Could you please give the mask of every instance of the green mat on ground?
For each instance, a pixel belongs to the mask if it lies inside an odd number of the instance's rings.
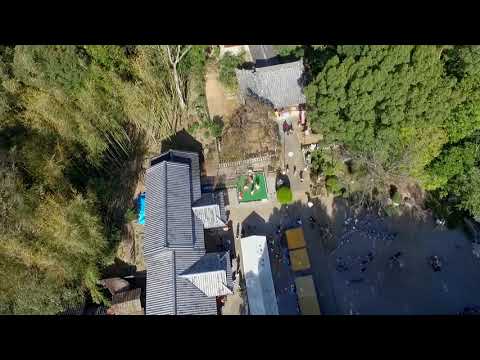
[[[244,190],[243,186],[245,185],[248,176],[240,176],[237,182],[237,190],[238,194],[242,194],[242,200],[238,200],[241,202],[245,202],[256,201],[260,200],[267,199],[267,193],[266,182],[265,177],[263,173],[254,173],[254,179],[253,184],[258,184],[259,188],[258,190],[251,184],[246,184],[249,186],[248,190]],[[250,194],[253,188],[253,194]]]

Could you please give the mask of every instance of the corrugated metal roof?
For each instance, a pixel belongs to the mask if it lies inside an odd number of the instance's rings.
[[[311,274],[306,276],[300,276],[295,278],[295,283],[298,300],[302,315],[321,315],[316,292],[313,277]]]
[[[302,59],[294,62],[258,68],[255,70],[235,69],[239,85],[241,95],[244,99],[249,96],[256,97],[276,108],[293,106],[307,102],[303,90],[303,76],[304,68]]]

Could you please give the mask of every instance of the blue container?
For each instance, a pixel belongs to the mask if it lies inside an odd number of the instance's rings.
[[[144,225],[145,221],[145,191],[138,196],[138,207],[139,211],[138,218],[138,223],[142,225]]]

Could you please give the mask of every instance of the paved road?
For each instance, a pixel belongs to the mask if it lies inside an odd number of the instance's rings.
[[[297,199],[306,193],[305,192],[309,190],[310,178],[308,171],[304,171],[305,163],[298,138],[294,132],[287,136],[282,129],[283,120],[276,120],[279,127],[280,134],[280,138],[282,145],[282,152],[285,151],[284,156],[285,163],[288,164],[289,169],[288,174],[292,190],[296,199]],[[294,126],[294,131],[298,131],[295,125],[297,121],[297,117],[290,117],[288,121],[291,121]],[[300,181],[300,171],[303,171],[303,176],[304,182]],[[294,166],[296,167],[296,175],[293,174]],[[292,157],[287,156],[289,152],[293,153]]]
[[[274,49],[273,50],[273,45],[249,45],[249,49],[253,59],[257,67],[277,65],[279,62],[277,55]]]

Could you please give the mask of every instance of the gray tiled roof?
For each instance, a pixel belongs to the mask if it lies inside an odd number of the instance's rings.
[[[191,208],[191,197],[190,166],[186,164],[164,161],[151,167],[147,170],[146,183],[145,237],[144,252],[148,255],[166,246],[204,248],[204,237],[201,222],[194,218]],[[158,221],[164,219],[167,221]]]
[[[236,69],[236,74],[238,81],[241,95],[244,99],[249,96],[257,97],[275,108],[286,107],[301,104],[306,102],[302,83],[304,69],[302,59],[294,62],[258,68],[255,71],[251,70],[240,70]]]
[[[197,207],[193,207],[192,209],[196,217],[201,220],[203,225],[204,229],[209,229],[223,227],[226,225],[221,219],[220,208],[216,203],[215,205],[209,205]]]
[[[217,205],[220,213],[220,219],[224,224],[227,221],[225,207],[225,195],[224,190],[219,190],[221,191],[217,191],[210,193],[206,193],[202,194],[200,199],[196,201],[193,205],[195,207],[200,207],[213,205]],[[204,223],[204,227],[207,228],[205,225]],[[224,225],[219,225],[222,226]]]
[[[208,296],[219,296],[233,293],[232,292],[233,283],[231,275],[230,254],[227,250],[227,252],[209,253],[204,255],[195,263],[180,274],[181,277],[189,280],[197,287]]]
[[[197,201],[201,196],[200,173],[200,165],[198,153],[175,150],[169,150],[175,156],[186,158],[190,159],[191,163],[190,169],[191,171],[191,177],[193,194],[193,198],[192,202]]]
[[[152,165],[146,172],[146,207],[145,238],[144,251],[147,275],[146,314],[166,315],[171,314],[217,314],[217,307],[213,289],[218,289],[219,276],[200,275],[211,270],[214,255],[218,257],[215,269],[224,272],[225,286],[231,286],[231,272],[229,255],[205,254],[204,233],[203,222],[193,213],[192,204],[201,198],[200,187],[200,175],[198,155],[194,153],[170,151],[152,160]],[[196,281],[181,276],[187,269],[196,268]],[[198,195],[194,195],[195,189],[198,189]],[[198,184],[194,184],[196,178],[198,178]]]
[[[147,275],[146,280],[146,315],[168,315],[175,314],[176,310],[175,297],[175,279],[174,256],[174,250],[165,250],[154,255],[145,257]]]

